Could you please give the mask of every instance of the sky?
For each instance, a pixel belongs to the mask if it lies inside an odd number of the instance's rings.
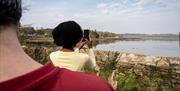
[[[169,33],[176,34],[180,31],[180,0],[23,0],[23,6],[27,7],[29,9],[26,11],[24,11],[23,16],[21,20],[22,25],[27,26],[32,26],[36,28],[53,28],[59,24],[60,23],[66,21],[73,20],[80,24],[83,29],[91,29],[99,31],[107,31],[117,33],[131,33],[154,34],[165,34]]]

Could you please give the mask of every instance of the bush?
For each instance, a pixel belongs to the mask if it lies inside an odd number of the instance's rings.
[[[107,80],[108,80],[108,79],[111,75],[112,72],[107,70],[101,70],[99,75],[102,79]]]
[[[116,91],[138,91],[137,80],[131,75],[127,75],[129,76],[122,77],[118,77],[117,80],[118,82]]]
[[[98,71],[94,69],[85,69],[85,72],[88,73],[92,74],[96,74]]]

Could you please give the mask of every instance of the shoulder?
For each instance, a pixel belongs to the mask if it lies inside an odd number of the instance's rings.
[[[56,67],[51,64],[46,64],[46,65],[34,71],[16,78],[6,81],[7,82],[0,83],[0,89],[2,89],[4,91],[12,91],[21,89],[21,91],[114,91],[112,87],[106,82],[102,80],[98,77],[94,75],[87,74],[78,72],[74,72],[63,68]],[[20,84],[15,84],[17,82]],[[10,87],[12,88],[9,88]]]
[[[59,51],[54,51],[56,52],[51,52],[49,55],[50,58],[52,58],[56,56],[61,52]]]
[[[105,81],[98,77],[96,75],[83,73],[70,71],[65,69],[63,69],[62,73],[61,71],[61,76],[58,82],[65,88],[67,88],[68,91],[114,91],[112,87]],[[67,87],[72,87],[70,88]]]
[[[56,55],[61,51],[53,51],[55,52],[51,52],[50,55],[51,56],[52,55]]]
[[[89,55],[88,55],[84,53],[76,53],[76,56],[79,57],[86,59],[89,59]]]

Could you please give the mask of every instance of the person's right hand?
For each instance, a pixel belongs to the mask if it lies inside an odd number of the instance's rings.
[[[86,44],[88,44],[88,40],[86,38],[84,41],[83,37],[78,44],[77,48],[79,49],[84,48],[82,47]]]

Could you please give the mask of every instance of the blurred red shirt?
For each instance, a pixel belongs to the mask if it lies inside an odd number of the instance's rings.
[[[7,81],[3,82],[0,83],[0,90],[3,91],[114,91],[114,90],[108,83],[96,76],[91,74],[87,74],[78,72],[74,72],[63,68],[54,67],[52,64],[48,64],[34,71],[21,76]]]

